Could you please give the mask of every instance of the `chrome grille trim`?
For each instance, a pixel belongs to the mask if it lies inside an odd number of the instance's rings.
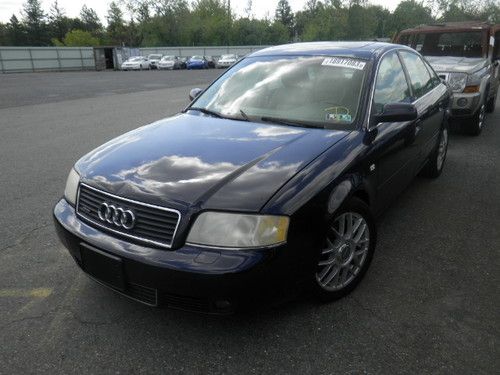
[[[181,214],[179,210],[150,204],[126,198],[100,190],[82,182],[80,182],[78,189],[75,214],[80,218],[90,223],[94,226],[96,226],[110,232],[115,233],[121,236],[136,240],[136,242],[154,245],[156,246],[170,249],[175,238],[181,219]],[[177,221],[169,243],[154,240],[135,235],[111,228],[82,213],[80,209],[80,192],[82,186],[95,192],[119,201],[129,202],[135,205],[141,206],[156,210],[174,213],[177,215]]]

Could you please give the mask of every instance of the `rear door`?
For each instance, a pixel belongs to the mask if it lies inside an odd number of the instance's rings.
[[[446,100],[447,97],[446,88],[434,72],[423,60],[419,55],[411,51],[399,51],[400,55],[406,70],[411,85],[413,96],[413,103],[417,109],[419,118],[416,124],[416,133],[415,145],[419,150],[417,164],[417,168],[421,167],[426,161],[428,156],[433,150],[436,144],[440,128],[443,121],[447,105]]]

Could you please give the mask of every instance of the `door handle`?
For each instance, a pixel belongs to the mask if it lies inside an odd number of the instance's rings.
[[[421,130],[422,126],[422,122],[420,119],[415,122],[415,135],[417,135]]]

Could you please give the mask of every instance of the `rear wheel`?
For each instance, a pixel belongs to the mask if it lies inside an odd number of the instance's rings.
[[[448,127],[443,127],[440,132],[438,139],[438,143],[430,156],[422,172],[424,176],[432,178],[437,178],[441,173],[443,169],[446,158],[448,145]]]
[[[329,221],[323,247],[320,251],[314,277],[314,291],[322,301],[331,301],[340,298],[351,292],[359,283],[370,265],[374,252],[376,240],[376,227],[368,206],[360,199],[352,198],[337,211]]]

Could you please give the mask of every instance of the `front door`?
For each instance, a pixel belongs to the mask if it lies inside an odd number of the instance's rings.
[[[372,142],[370,159],[371,161],[370,170],[375,171],[377,178],[377,198],[378,206],[374,209],[377,211],[381,210],[392,201],[397,194],[410,182],[414,175],[416,167],[416,161],[420,151],[417,145],[420,135],[416,131],[416,121],[398,122],[371,124],[376,127],[376,137]],[[385,104],[411,101],[411,92],[399,57],[396,51],[391,51],[382,58],[378,69],[372,106],[372,115],[382,112]]]

